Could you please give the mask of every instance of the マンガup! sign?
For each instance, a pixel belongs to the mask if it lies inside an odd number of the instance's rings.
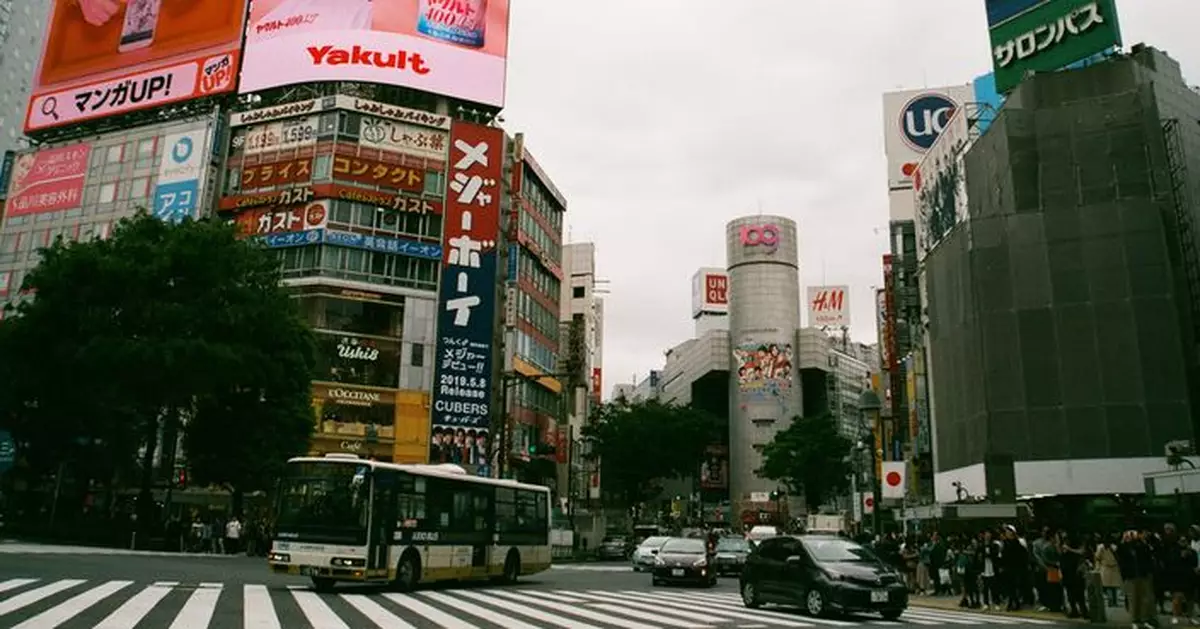
[[[496,324],[499,220],[504,144],[503,130],[456,121],[451,130],[443,244],[443,271],[440,291],[431,425],[435,428],[468,427],[484,432],[490,426],[494,329]]]

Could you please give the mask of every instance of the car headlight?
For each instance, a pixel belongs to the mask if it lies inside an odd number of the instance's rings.
[[[365,559],[357,558],[349,558],[335,557],[331,559],[331,565],[338,567],[365,567]]]
[[[700,558],[692,564],[694,568],[695,567],[703,567],[707,565],[707,558]]]
[[[270,552],[268,559],[270,562],[289,563],[290,561],[290,555],[284,553]]]
[[[654,562],[657,565],[665,565],[665,561],[660,557],[655,557]]]
[[[826,570],[825,574],[828,579],[832,581],[845,581],[848,579],[845,575],[833,572],[827,571]]]

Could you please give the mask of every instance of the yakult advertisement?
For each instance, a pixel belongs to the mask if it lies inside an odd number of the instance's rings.
[[[44,0],[52,3],[39,67],[33,78],[32,94],[25,125],[26,131],[35,131],[231,91],[235,88],[236,71],[247,0],[225,0],[218,2],[190,0]]]
[[[240,88],[242,94],[284,85],[320,81],[360,81],[400,86],[498,107],[504,104],[509,11],[509,0],[253,0],[247,32]]]

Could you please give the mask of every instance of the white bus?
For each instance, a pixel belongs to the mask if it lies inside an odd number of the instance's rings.
[[[368,461],[351,454],[329,454],[324,457],[291,458],[279,488],[275,511],[275,535],[268,561],[273,572],[310,577],[316,590],[329,591],[338,580],[363,583],[389,583],[406,592],[419,583],[490,578],[507,582],[548,569],[551,563],[550,530],[550,493],[546,487],[472,476],[456,465],[403,465]]]

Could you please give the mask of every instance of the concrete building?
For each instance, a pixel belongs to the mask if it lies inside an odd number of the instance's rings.
[[[594,243],[569,243],[563,247],[563,282],[561,291],[560,334],[562,341],[561,355],[573,358],[580,371],[567,393],[569,410],[565,423],[558,428],[567,434],[566,462],[559,465],[559,486],[568,487],[568,508],[574,517],[577,533],[588,539],[588,547],[596,547],[603,537],[603,527],[597,525],[599,517],[583,517],[598,513],[601,485],[598,462],[588,460],[581,435],[594,409],[601,404],[603,380],[603,299],[598,295]]]
[[[800,327],[800,296],[797,230],[796,223],[784,216],[759,216],[737,218],[726,225],[726,241],[729,282],[729,331],[733,377],[729,379],[729,441],[730,497],[741,512],[778,487],[776,483],[759,477],[755,472],[762,465],[762,449],[797,416],[803,413],[802,396],[797,378],[796,332]]]
[[[23,133],[24,120],[29,102],[31,84],[38,62],[38,55],[42,48],[46,22],[52,2],[38,2],[27,0],[0,0],[0,156],[8,151],[24,148]]]
[[[612,396],[613,400],[623,399],[629,402],[638,402],[653,399],[661,399],[662,391],[662,370],[651,370],[646,377],[631,383],[622,383],[614,385]]]
[[[1200,300],[1196,191],[1200,188],[1199,95],[1187,87],[1177,62],[1156,49],[1136,45],[1131,53],[1080,70],[1038,74],[1017,87],[994,122],[964,156],[968,214],[926,257],[929,362],[934,416],[935,486],[938,502],[955,502],[967,495],[1003,501],[1022,496],[1052,496],[1073,522],[1088,518],[1104,495],[1144,493],[1143,475],[1165,469],[1164,445],[1179,441],[1195,443],[1200,370],[1197,359]],[[1169,498],[1162,510],[1178,508]]]
[[[872,347],[854,343],[844,343],[840,336],[831,336],[819,328],[804,328],[798,331],[798,365],[800,385],[803,393],[803,417],[817,417],[827,414],[833,417],[841,434],[853,442],[861,438],[864,431],[861,414],[858,408],[858,399],[864,388],[870,384],[871,365],[864,359]]]

